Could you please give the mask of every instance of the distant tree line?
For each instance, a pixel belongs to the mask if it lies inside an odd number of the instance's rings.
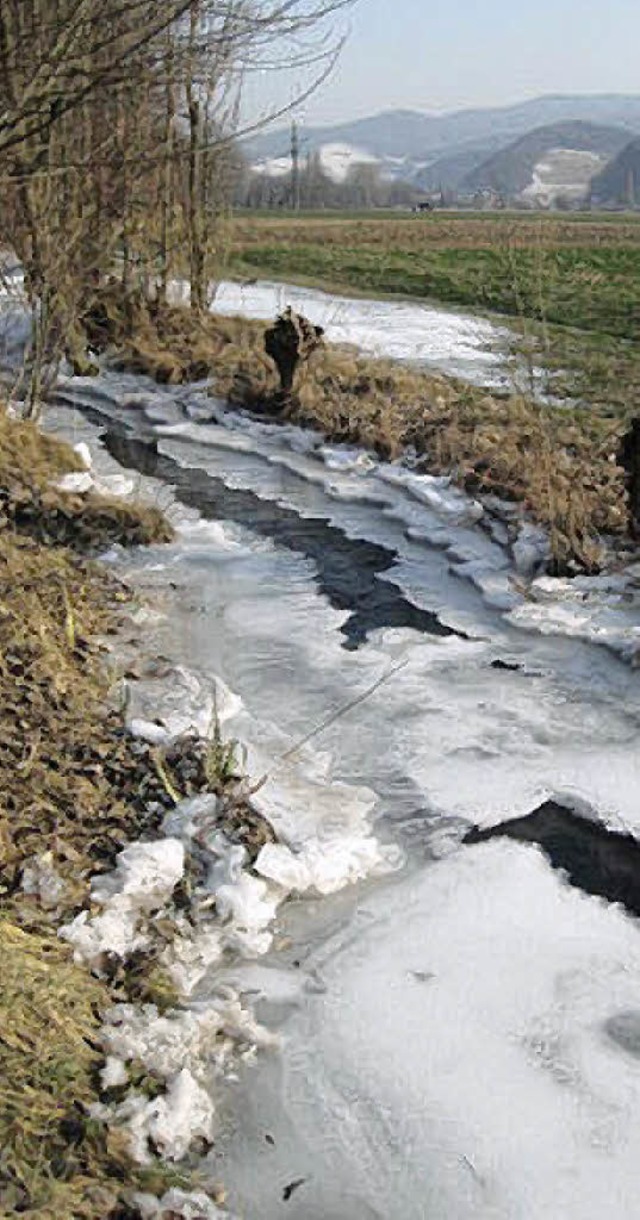
[[[276,176],[258,172],[246,166],[236,177],[235,202],[240,206],[255,209],[278,209],[291,208],[299,199],[299,207],[304,210],[336,209],[349,210],[368,210],[374,208],[412,206],[423,194],[409,183],[385,178],[377,165],[367,162],[352,164],[342,181],[335,180],[324,170],[320,152],[316,151],[304,158],[299,173],[299,182],[294,185],[292,172]]]

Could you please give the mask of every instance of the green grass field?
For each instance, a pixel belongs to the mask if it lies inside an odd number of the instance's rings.
[[[230,270],[236,275],[296,280],[340,291],[416,298],[507,317],[534,360],[548,367],[552,393],[567,395],[611,413],[640,410],[640,215],[628,214],[433,213],[423,217],[393,213],[367,214],[240,215],[232,221]]]
[[[232,266],[236,271],[265,273],[280,278],[292,276],[365,292],[403,295],[584,329],[619,338],[640,340],[640,218],[547,218],[443,213],[424,217],[398,218],[398,214],[363,218],[310,216],[238,219],[234,228]]]

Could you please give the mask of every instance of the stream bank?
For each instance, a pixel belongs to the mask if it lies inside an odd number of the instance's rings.
[[[106,285],[86,319],[88,342],[106,355],[110,367],[149,375],[159,384],[180,385],[206,379],[213,395],[267,417],[283,414],[274,368],[264,352],[265,325],[237,312],[264,314],[290,298],[308,312],[312,321],[336,340],[318,348],[304,369],[284,412],[285,421],[321,431],[329,441],[363,447],[383,460],[407,459],[419,471],[446,477],[470,495],[507,504],[506,528],[521,522],[544,531],[547,539],[546,567],[556,574],[609,570],[628,560],[627,517],[623,471],[616,460],[625,421],[602,412],[573,409],[538,397],[534,387],[519,386],[519,358],[505,355],[503,333],[491,324],[416,305],[335,298],[278,284],[243,287],[223,284],[217,289],[221,313],[192,314],[185,305],[146,300],[140,292],[123,302],[119,288]],[[183,289],[177,283],[172,294],[179,302]],[[351,336],[365,350],[344,343]],[[496,388],[495,371],[500,370],[501,384]]]

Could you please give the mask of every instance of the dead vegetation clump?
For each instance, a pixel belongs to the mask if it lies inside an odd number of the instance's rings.
[[[42,434],[33,423],[13,421],[0,410],[0,529],[23,534],[46,545],[66,546],[88,554],[103,551],[112,544],[139,545],[170,541],[173,532],[165,517],[153,506],[133,505],[116,498],[109,498],[91,493],[82,496],[58,490],[54,481],[64,474],[82,469],[81,462],[72,449]]]
[[[225,319],[206,313],[190,312],[182,306],[147,300],[140,292],[125,294],[119,284],[104,286],[97,295],[93,308],[83,321],[90,347],[109,355],[116,366],[147,375],[160,384],[175,385],[214,378],[216,391],[230,395],[237,383],[237,396],[241,400],[250,383],[267,395],[274,381],[272,364],[260,346],[264,329],[260,324],[236,318]]]
[[[397,459],[409,448],[414,449],[426,471],[448,475],[472,493],[489,492],[522,504],[523,511],[549,531],[555,571],[596,571],[603,559],[602,535],[624,535],[627,519],[623,473],[616,458],[624,422],[598,412],[538,405],[518,394],[497,395],[400,363],[362,357],[338,346],[321,346],[302,368],[294,392],[286,398],[285,418],[323,430],[330,440],[365,446],[385,459]],[[282,399],[275,367],[264,353],[265,326],[259,323],[210,315],[195,318],[183,308],[124,303],[120,294],[107,295],[103,306],[111,321],[102,327],[103,343],[121,364],[160,380],[187,381],[195,374],[208,376],[212,391],[235,404],[277,416],[282,414]]]

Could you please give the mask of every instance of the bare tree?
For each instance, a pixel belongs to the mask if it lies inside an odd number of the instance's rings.
[[[171,277],[188,274],[193,310],[204,311],[220,257],[222,223],[231,192],[243,86],[248,74],[260,67],[274,68],[283,62],[311,69],[310,87],[327,73],[339,49],[339,39],[326,33],[328,19],[352,0],[0,0],[0,243],[15,253],[25,272],[25,290],[34,318],[26,410],[33,415],[42,399],[45,370],[55,373],[57,359],[65,353],[78,373],[90,370],[81,324],[104,277],[119,273],[124,291],[166,297]]]

